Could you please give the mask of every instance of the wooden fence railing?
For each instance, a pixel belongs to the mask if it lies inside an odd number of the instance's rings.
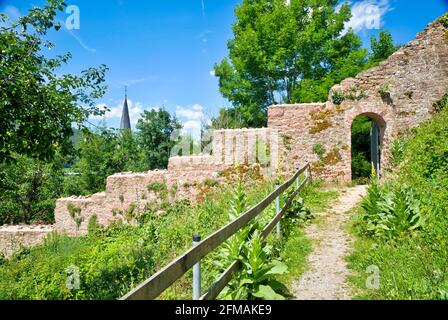
[[[151,300],[156,298],[209,253],[217,248],[233,235],[246,226],[274,201],[279,199],[282,193],[296,182],[296,190],[287,200],[281,211],[277,205],[277,214],[268,224],[261,233],[263,238],[267,237],[277,224],[278,225],[294,199],[303,187],[311,178],[311,174],[310,165],[308,164],[296,172],[294,176],[280,186],[263,200],[251,209],[236,219],[197,244],[124,296],[120,300]],[[218,296],[241,266],[240,261],[235,261],[202,296],[199,300],[213,300]],[[305,173],[305,179],[300,182],[300,176]]]

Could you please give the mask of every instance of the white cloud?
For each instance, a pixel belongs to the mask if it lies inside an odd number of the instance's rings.
[[[143,83],[149,81],[155,81],[159,79],[159,77],[155,76],[150,76],[142,78],[134,79],[133,79],[121,82],[120,83],[121,86],[130,86]]]
[[[210,121],[205,113],[205,109],[202,105],[198,104],[193,104],[195,105],[185,107],[179,106],[176,107],[176,116],[182,124],[183,128],[183,132],[188,133],[192,135],[194,139],[200,139],[201,130],[203,123],[210,124]]]
[[[183,129],[187,130],[191,130],[195,132],[200,131],[201,127],[201,123],[200,121],[188,120],[190,121],[183,122]]]
[[[215,77],[216,75],[215,70],[212,70],[209,72],[210,76]]]
[[[213,31],[206,29],[204,30],[195,36],[195,38],[200,40],[204,44],[208,42],[208,35],[212,33],[213,33]]]
[[[388,0],[363,0],[357,2],[353,4],[349,2],[351,6],[352,16],[351,20],[345,25],[345,32],[347,32],[349,28],[352,28],[356,33],[364,29],[380,29],[384,23],[382,21],[385,14],[393,9],[390,4]]]
[[[203,106],[202,106],[198,104],[193,105],[193,106],[185,108],[186,107],[177,106],[176,109],[176,117],[181,118],[189,120],[200,120],[206,117],[203,111],[204,110]]]
[[[205,4],[204,0],[201,0],[202,14],[204,18],[205,16]]]
[[[102,110],[109,109],[104,116],[96,116],[91,118],[95,120],[100,120],[104,119],[108,120],[115,119],[121,119],[123,110],[124,100],[116,103],[115,107],[109,107],[105,104],[100,104],[96,106]],[[141,115],[145,109],[142,103],[138,102],[134,104],[133,101],[128,99],[129,114],[130,116],[131,124],[135,125],[138,121]]]

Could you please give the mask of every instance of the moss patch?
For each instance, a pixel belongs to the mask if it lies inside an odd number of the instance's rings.
[[[338,163],[342,162],[342,156],[340,152],[339,148],[335,147],[328,153],[318,161],[312,163],[311,165],[311,169],[314,174],[321,175],[326,172],[326,167],[329,166],[335,165]]]
[[[338,148],[333,148],[333,150],[326,155],[322,160],[322,162],[326,165],[334,165],[340,162],[342,162],[342,157]]]

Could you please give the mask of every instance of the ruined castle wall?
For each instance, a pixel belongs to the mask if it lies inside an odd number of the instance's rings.
[[[134,214],[144,212],[146,204],[152,207],[165,201],[171,202],[186,199],[194,203],[199,195],[199,191],[196,185],[203,183],[205,179],[219,179],[217,172],[214,171],[192,170],[187,169],[174,171],[162,170],[151,171],[146,173],[128,173],[118,174],[108,177],[107,182],[106,192],[96,194],[89,197],[74,197],[59,199],[56,204],[55,216],[56,222],[55,226],[58,232],[63,232],[73,236],[86,234],[88,230],[88,223],[92,216],[95,215],[99,224],[106,226],[110,225],[113,221],[121,220],[125,223],[129,222],[126,218],[126,211],[134,209]],[[82,219],[79,227],[75,218],[71,215],[68,208],[70,205],[80,209],[80,215]],[[151,190],[149,186],[154,183],[161,183],[167,188],[162,197],[161,192]]]
[[[380,128],[381,144],[381,163],[383,169],[389,165],[389,153],[391,141],[399,135],[429,119],[434,110],[433,103],[439,100],[448,89],[448,46],[447,29],[439,22],[434,22],[412,41],[379,65],[360,74],[355,78],[346,79],[339,85],[333,87],[330,93],[329,102],[318,104],[285,105],[273,106],[269,109],[269,128],[279,129],[281,137],[281,161],[283,168],[291,172],[303,162],[311,162],[314,174],[327,180],[351,181],[351,126],[357,116],[366,115],[372,118]],[[339,106],[333,103],[333,94],[342,94],[345,99]],[[313,150],[317,145],[323,145],[326,151],[321,158]]]
[[[274,159],[276,154],[278,145],[277,140],[278,139],[276,130],[265,128],[259,129],[247,129],[225,130],[216,130],[213,134],[213,156],[219,161],[227,165],[231,165],[235,163],[243,164],[244,163],[259,163],[266,166],[276,165]]]

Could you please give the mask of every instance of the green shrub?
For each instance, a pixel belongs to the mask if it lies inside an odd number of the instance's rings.
[[[43,245],[28,249],[27,254],[14,255],[11,261],[6,262],[0,269],[0,299],[116,299],[147,276],[155,268],[153,247],[145,240],[147,236],[141,232],[137,233],[134,228],[126,227],[108,229],[107,234],[100,236],[87,236],[79,238],[69,238],[65,236],[54,235]],[[79,269],[80,290],[69,290],[66,286],[67,275],[66,269],[72,265]]]
[[[313,153],[315,154],[321,159],[323,158],[326,152],[325,147],[321,144],[315,144],[313,147]]]
[[[405,237],[421,227],[423,221],[420,211],[420,202],[416,197],[414,191],[405,184],[401,185],[391,185],[381,186],[378,181],[375,170],[373,168],[371,182],[368,188],[368,193],[361,203],[362,213],[360,214],[361,226],[360,232],[366,235],[371,236],[383,237],[389,239],[393,239],[399,237]]]
[[[345,99],[356,101],[362,100],[363,98],[367,97],[367,96],[363,90],[356,86],[354,86],[349,89],[345,96],[347,98]]]
[[[448,110],[443,109],[430,120],[413,131],[407,139],[401,142],[399,159],[396,163],[394,178],[381,185],[375,181],[369,188],[368,196],[363,201],[361,210],[355,220],[355,229],[361,235],[356,244],[356,251],[350,257],[350,267],[358,272],[351,280],[361,289],[359,298],[376,299],[446,299],[448,290],[448,233],[448,162]],[[381,272],[381,287],[377,290],[365,290],[366,268],[372,265],[378,266]]]
[[[394,139],[391,144],[390,159],[392,166],[396,167],[402,162],[404,153],[404,145],[403,141],[399,139]]]
[[[446,14],[444,15],[440,17],[439,17],[437,21],[440,21],[446,29],[447,27],[448,29],[448,14]]]
[[[341,91],[334,91],[332,94],[332,100],[335,105],[340,105],[345,100],[345,96],[343,92]]]
[[[305,205],[305,201],[302,197],[298,196],[292,201],[290,208],[288,209],[286,214],[286,218],[293,223],[300,222],[304,222],[309,220],[313,218],[313,216],[310,209]]]
[[[165,183],[159,182],[152,182],[154,183],[150,183],[147,187],[148,191],[158,193],[162,192],[167,190],[167,187]]]
[[[272,260],[269,253],[270,249],[263,242],[259,231],[255,231],[249,242],[243,242],[239,256],[243,266],[242,270],[238,273],[237,278],[225,289],[221,295],[222,299],[243,300],[243,299],[250,300],[258,299],[269,300],[285,300],[284,296],[277,292],[285,289],[284,285],[275,280],[274,276],[287,273],[287,266],[283,263],[277,260]]]
[[[101,226],[98,223],[98,219],[96,214],[93,214],[90,218],[88,222],[88,230],[89,234],[99,232],[97,231],[101,230]]]
[[[215,187],[219,185],[219,182],[216,180],[211,179],[207,179],[204,181],[204,185],[211,188]]]
[[[152,274],[166,265],[177,256],[191,247],[191,236],[196,233],[205,237],[222,227],[228,222],[228,206],[233,196],[233,190],[228,186],[224,185],[218,194],[208,194],[203,203],[193,206],[187,200],[169,204],[165,213],[158,215],[151,209],[134,217],[136,225],[124,225],[119,219],[109,228],[90,233],[86,236],[75,238],[51,234],[44,244],[30,248],[24,248],[11,259],[0,266],[0,300],[21,299],[71,299],[88,300],[117,299],[146,279]],[[273,187],[272,182],[244,181],[245,195],[245,205],[239,204],[238,208],[245,208],[260,201]],[[181,281],[182,289],[171,288],[162,295],[160,299],[189,299],[191,292],[191,275],[187,274]],[[203,259],[204,279],[204,286],[211,285],[222,268],[216,264],[216,252]],[[77,266],[80,274],[80,290],[67,290],[66,285],[67,275],[66,271],[69,266]],[[94,223],[94,217],[89,220],[90,231]]]
[[[386,83],[384,83],[379,87],[378,92],[381,97],[383,100],[389,98],[390,96],[390,85],[387,81]]]
[[[136,217],[138,213],[137,211],[138,207],[136,203],[131,203],[127,209],[126,210],[124,214],[124,216],[127,222],[129,223],[133,222]]]
[[[433,104],[433,109],[434,107],[435,111],[439,112],[446,108],[446,107],[448,104],[448,93],[446,93],[442,98],[442,99]]]
[[[74,206],[73,203],[69,202],[67,205],[67,209],[69,213],[70,217],[71,215],[72,219],[74,219],[81,214],[81,207],[77,206]]]
[[[409,99],[412,99],[413,98],[413,94],[414,94],[412,91],[408,91],[403,94]]]

